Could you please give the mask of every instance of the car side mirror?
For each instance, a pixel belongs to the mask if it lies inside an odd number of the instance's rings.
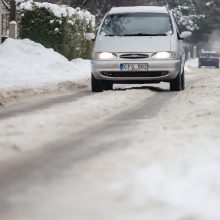
[[[193,33],[189,31],[185,31],[181,33],[180,36],[181,39],[185,39],[191,36],[192,34]]]
[[[85,39],[90,41],[94,41],[96,37],[94,33],[86,33],[85,35]]]

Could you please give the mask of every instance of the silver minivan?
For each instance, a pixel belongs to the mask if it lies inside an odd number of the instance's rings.
[[[92,68],[91,82],[92,92],[100,92],[104,90],[112,90],[114,84],[124,84],[151,83],[170,82],[170,91],[182,91],[185,87],[184,71],[185,55],[183,40],[191,35],[191,32],[186,31],[181,33],[179,32],[178,25],[171,11],[166,7],[144,6],[138,6],[136,7],[116,7],[111,9],[105,16],[97,32],[96,36],[90,33],[86,34],[87,40],[95,40],[91,58],[91,70]]]

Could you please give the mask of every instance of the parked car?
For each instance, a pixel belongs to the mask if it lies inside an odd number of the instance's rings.
[[[112,90],[113,84],[122,83],[128,84],[145,83],[151,83],[170,82],[170,91],[182,91],[185,87],[184,71],[185,55],[183,40],[191,35],[191,32],[184,32],[180,33],[177,22],[171,11],[165,7],[143,6],[135,7],[116,7],[111,9],[105,16],[98,30],[96,35],[89,33],[85,36],[89,40],[95,40],[94,48],[92,52],[91,61],[92,72],[91,79],[92,92],[100,92],[104,90]]]
[[[201,68],[203,66],[215,66],[213,67],[219,68],[219,55],[214,51],[204,51],[200,54],[199,59],[199,68]]]

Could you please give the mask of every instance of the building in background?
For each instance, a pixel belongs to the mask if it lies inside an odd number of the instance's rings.
[[[3,38],[4,40],[4,37],[8,36],[9,32],[10,13],[10,8],[9,1],[4,0],[0,0],[0,29],[1,39]]]

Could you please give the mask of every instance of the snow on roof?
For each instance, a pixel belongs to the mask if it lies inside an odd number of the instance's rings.
[[[112,8],[109,12],[109,14],[113,14],[128,13],[139,13],[143,12],[150,13],[165,13],[167,14],[168,12],[166,7],[150,6],[132,6],[130,7],[116,7]]]
[[[12,21],[8,24],[17,24],[17,22],[16,21]]]

